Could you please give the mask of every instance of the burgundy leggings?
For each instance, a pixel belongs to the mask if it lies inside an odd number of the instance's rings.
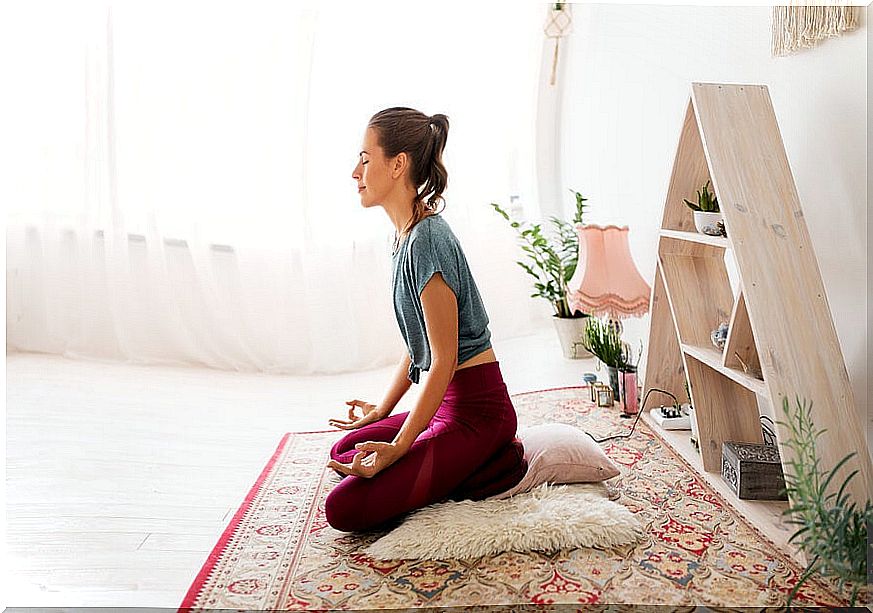
[[[337,530],[349,532],[375,528],[410,511],[448,499],[479,499],[508,490],[522,480],[527,468],[521,443],[516,437],[517,418],[497,361],[456,370],[437,411],[427,427],[417,438],[406,454],[390,466],[370,478],[348,475],[330,492],[325,502],[325,512],[328,523]],[[333,446],[329,455],[338,462],[349,464],[356,453],[355,444],[366,441],[390,442],[398,432],[409,411],[393,415],[350,432]]]

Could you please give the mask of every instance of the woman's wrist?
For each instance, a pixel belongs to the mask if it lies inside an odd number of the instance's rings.
[[[414,439],[410,441],[408,435],[400,431],[395,437],[391,444],[393,445],[404,454],[411,448]]]

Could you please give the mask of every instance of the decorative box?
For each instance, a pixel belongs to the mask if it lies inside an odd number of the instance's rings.
[[[725,441],[722,446],[722,477],[729,487],[742,499],[767,500],[787,500],[787,496],[784,492],[785,484],[778,447],[761,444]]]

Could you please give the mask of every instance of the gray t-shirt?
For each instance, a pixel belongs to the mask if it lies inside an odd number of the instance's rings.
[[[446,220],[438,213],[420,220],[412,229],[392,257],[394,307],[399,326],[410,353],[409,381],[418,383],[421,370],[428,371],[431,365],[431,353],[420,296],[426,284],[435,272],[441,272],[445,281],[455,294],[458,307],[458,365],[491,347],[488,316],[460,244]]]

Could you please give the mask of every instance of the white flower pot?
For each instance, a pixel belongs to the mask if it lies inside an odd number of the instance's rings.
[[[562,349],[564,357],[568,359],[582,359],[594,357],[593,355],[585,349],[581,341],[584,337],[584,333],[588,319],[588,317],[561,318],[553,315],[552,320],[556,329]]]
[[[723,215],[719,212],[711,212],[693,211],[695,226],[699,234],[700,233],[716,236],[720,235],[716,222],[723,221]]]

